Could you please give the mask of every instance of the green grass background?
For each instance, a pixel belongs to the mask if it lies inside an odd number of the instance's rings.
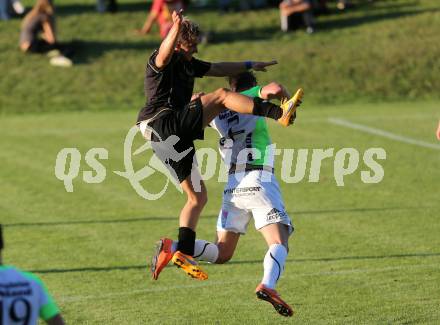
[[[276,80],[292,87],[303,86],[307,91],[308,101],[312,103],[351,103],[355,101],[365,101],[438,99],[440,86],[440,46],[438,40],[440,25],[440,6],[437,0],[387,0],[369,4],[365,1],[358,1],[358,8],[343,14],[336,12],[318,18],[317,33],[311,36],[302,31],[284,34],[279,29],[279,14],[277,8],[218,16],[217,10],[188,9],[188,16],[200,23],[202,29],[212,31],[214,44],[200,47],[200,57],[206,60],[278,60],[280,64],[272,68],[268,74],[258,74],[262,82]],[[141,107],[144,101],[142,76],[146,59],[159,43],[158,32],[154,31],[150,37],[139,37],[133,32],[134,28],[139,28],[145,18],[149,5],[141,2],[119,1],[121,9],[117,15],[108,14],[98,15],[94,10],[95,0],[65,0],[57,2],[59,39],[63,41],[78,40],[75,69],[62,69],[49,67],[47,57],[35,55],[29,56],[22,55],[17,51],[19,20],[1,24],[0,53],[0,69],[6,77],[0,79],[0,88],[4,94],[0,100],[0,111],[4,113],[54,111],[129,109]],[[209,91],[224,85],[224,80],[207,78],[196,85],[197,90]],[[28,4],[33,1],[23,1]]]
[[[259,77],[262,81],[279,80],[293,87],[304,85],[306,97],[294,128],[284,129],[270,122],[272,137],[278,148],[356,148],[361,154],[370,147],[384,147],[388,158],[382,162],[386,175],[380,184],[362,184],[359,171],[366,169],[362,159],[356,172],[346,177],[344,187],[337,187],[333,177],[333,159],[323,161],[319,183],[286,184],[280,181],[286,206],[296,226],[285,271],[278,288],[283,298],[294,306],[297,313],[292,319],[283,319],[268,305],[256,299],[253,292],[262,275],[262,260],[266,250],[262,237],[250,225],[248,234],[242,237],[232,263],[223,266],[204,265],[210,277],[206,282],[193,281],[173,267],[166,268],[158,282],[151,282],[145,268],[155,241],[162,236],[176,237],[177,215],[186,198],[173,187],[158,201],[145,201],[136,194],[127,181],[112,172],[123,169],[123,140],[144,100],[142,91],[143,71],[146,58],[159,41],[158,37],[138,38],[130,31],[142,23],[148,5],[121,1],[121,12],[115,15],[98,15],[93,11],[94,1],[58,1],[60,39],[79,39],[83,42],[72,69],[51,68],[45,56],[24,56],[16,51],[18,20],[0,24],[0,67],[5,75],[0,81],[0,220],[5,226],[5,262],[37,273],[49,287],[69,324],[276,324],[289,322],[303,324],[438,324],[440,320],[440,224],[438,220],[440,164],[439,150],[408,144],[330,124],[327,118],[335,117],[433,144],[440,144],[433,136],[440,116],[439,93],[438,39],[440,19],[437,1],[378,1],[368,5],[363,2],[354,10],[319,18],[318,33],[310,37],[301,31],[284,35],[278,32],[278,12],[274,9],[218,17],[214,10],[195,10],[189,15],[214,32],[214,43],[200,49],[201,57],[210,60],[278,59],[280,64]],[[107,170],[107,177],[102,184],[85,184],[80,176],[74,180],[74,193],[68,193],[54,175],[55,157],[63,147],[77,147],[83,155],[92,147],[105,147],[109,152],[109,159],[103,162]],[[216,217],[220,206],[223,184],[213,179],[207,182],[210,200],[200,219],[198,237],[214,240]],[[204,79],[196,85],[197,90],[211,90],[224,85],[224,79]],[[159,174],[144,181],[148,189],[160,189],[164,180]],[[217,136],[209,129],[206,141],[197,145],[216,148]],[[148,157],[136,157],[135,165],[140,167]],[[91,169],[82,160],[81,172]]]

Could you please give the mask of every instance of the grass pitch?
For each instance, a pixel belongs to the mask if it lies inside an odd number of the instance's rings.
[[[262,275],[262,261],[266,248],[262,238],[250,225],[248,234],[241,239],[234,260],[226,265],[204,265],[210,277],[205,283],[193,280],[174,267],[166,268],[157,282],[152,282],[146,271],[146,259],[150,258],[154,242],[161,236],[175,237],[178,212],[185,199],[172,186],[159,201],[146,201],[138,197],[127,181],[111,172],[123,169],[123,139],[136,114],[132,111],[107,113],[67,113],[4,117],[0,120],[1,162],[0,204],[6,239],[5,262],[36,272],[48,284],[69,324],[86,324],[261,323],[269,324],[287,322],[266,303],[257,300],[253,292]],[[438,189],[440,150],[413,145],[329,123],[328,117],[335,117],[439,146],[433,135],[439,118],[439,103],[329,106],[308,105],[305,101],[295,126],[287,129],[271,124],[272,137],[278,148],[334,148],[353,147],[361,152],[371,147],[383,147],[387,153],[387,159],[381,162],[385,172],[383,182],[376,184],[363,184],[359,172],[366,167],[362,163],[355,173],[346,177],[344,187],[337,187],[333,177],[333,159],[323,161],[319,183],[302,182],[290,185],[280,181],[286,205],[296,227],[285,271],[278,288],[283,297],[295,307],[296,314],[292,320],[299,323],[368,323],[372,324],[407,323],[437,324],[440,320],[438,305],[440,298],[440,233]],[[109,159],[103,162],[107,170],[107,177],[102,184],[85,184],[80,177],[74,180],[74,193],[66,193],[62,182],[54,177],[55,156],[62,147],[77,147],[83,155],[92,147],[105,147],[109,152]],[[210,200],[199,222],[198,237],[213,240],[223,184],[213,180],[207,182]],[[147,189],[161,188],[164,178],[159,176],[147,179],[144,184]],[[216,147],[217,137],[211,130],[203,146]],[[83,163],[80,171],[91,169]],[[147,161],[144,154],[139,160]]]
[[[69,324],[270,324],[288,322],[319,324],[409,324],[438,324],[440,320],[440,228],[439,215],[440,144],[433,136],[440,116],[439,13],[438,0],[355,1],[359,6],[343,14],[336,12],[319,18],[316,34],[310,36],[301,31],[285,34],[279,32],[278,9],[271,9],[218,16],[215,9],[202,10],[193,8],[187,13],[214,35],[213,42],[200,50],[200,57],[209,60],[280,60],[268,73],[258,75],[261,83],[277,80],[291,87],[304,86],[306,96],[295,126],[286,130],[270,123],[272,138],[279,148],[311,149],[328,148],[356,148],[361,154],[359,168],[344,179],[345,187],[337,187],[334,178],[333,159],[323,160],[319,183],[308,183],[309,159],[304,180],[296,184],[280,183],[287,208],[296,226],[285,271],[277,289],[295,309],[297,314],[289,321],[281,317],[266,303],[257,300],[253,292],[262,275],[262,260],[266,250],[262,237],[250,225],[248,234],[241,239],[234,260],[225,266],[205,265],[210,277],[206,282],[196,282],[174,267],[165,269],[158,282],[151,282],[146,270],[154,242],[162,236],[176,237],[177,215],[185,199],[172,185],[158,201],[145,201],[136,194],[128,182],[112,172],[123,170],[123,140],[143,102],[143,71],[146,58],[159,43],[157,35],[141,39],[131,32],[145,20],[149,5],[133,0],[119,0],[121,11],[115,15],[95,13],[95,0],[57,0],[59,37],[62,41],[80,40],[72,69],[51,68],[45,56],[25,56],[17,51],[19,20],[0,23],[0,141],[0,220],[5,226],[6,248],[3,261],[37,273],[49,287]],[[80,175],[73,181],[74,193],[68,193],[54,174],[55,158],[63,147],[77,147],[82,156]],[[199,221],[198,238],[213,239],[224,184],[213,179],[207,182],[210,200]],[[377,184],[361,183],[362,153],[373,146],[386,149],[387,159],[380,162],[386,172],[383,181]],[[92,147],[107,148],[110,157],[102,163],[108,172],[103,183],[87,184],[82,180],[83,172],[91,169],[84,162],[85,153]],[[222,78],[197,81],[196,90],[209,91],[226,84]],[[142,183],[151,191],[160,190],[165,183],[162,175],[153,175]],[[337,118],[362,127],[366,132],[331,123],[329,118]],[[218,136],[207,130],[207,140],[200,145],[216,148]],[[134,160],[137,169],[148,160],[147,154]],[[279,177],[281,158],[276,169]],[[34,1],[22,0],[28,6]]]

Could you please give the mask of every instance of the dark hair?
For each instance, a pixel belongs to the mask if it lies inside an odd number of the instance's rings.
[[[199,40],[200,35],[200,31],[199,26],[195,23],[184,17],[182,22],[181,25],[181,29],[179,34],[178,41],[179,43],[189,45],[187,44],[197,43]]]
[[[229,76],[228,80],[231,90],[236,91],[242,91],[250,88],[256,85],[257,84],[257,80],[255,76],[252,72],[248,71],[246,71],[234,76]]]

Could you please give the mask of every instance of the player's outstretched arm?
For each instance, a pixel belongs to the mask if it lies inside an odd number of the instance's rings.
[[[171,29],[165,38],[162,42],[160,46],[159,51],[156,57],[155,62],[156,67],[160,69],[164,67],[169,63],[171,59],[177,42],[181,27],[182,20],[183,20],[182,16],[183,10],[178,11],[180,12],[173,11],[172,17],[173,25]]]
[[[282,85],[276,82],[271,82],[271,83],[264,86],[262,88],[260,92],[260,97],[265,100],[278,99],[280,100],[284,98],[290,98],[290,95],[286,88]]]
[[[266,67],[277,64],[277,61],[273,60],[268,62],[249,61],[243,62],[224,62],[212,63],[210,69],[206,74],[208,76],[220,77],[233,76],[246,71],[252,69],[256,71],[267,71]]]

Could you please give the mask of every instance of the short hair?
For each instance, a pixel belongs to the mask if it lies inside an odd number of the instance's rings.
[[[198,43],[200,36],[201,33],[198,24],[195,23],[188,19],[189,18],[184,17],[182,22],[181,24],[181,28],[178,39],[178,42],[182,44],[187,44]]]
[[[228,80],[230,87],[233,91],[242,91],[250,88],[255,86],[257,84],[257,80],[255,76],[252,72],[248,71],[240,73],[234,76],[229,76]]]

